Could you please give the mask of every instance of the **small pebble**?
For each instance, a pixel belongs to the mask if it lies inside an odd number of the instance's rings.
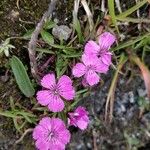
[[[66,40],[64,41],[68,40],[69,36],[70,37],[72,31],[73,30],[68,27],[69,26],[63,25],[59,25],[61,26],[56,26],[52,29],[52,33],[54,37],[60,40]]]
[[[131,91],[127,94],[129,94],[129,101],[130,103],[134,103],[135,102],[134,95],[132,91]]]
[[[141,97],[145,97],[147,93],[146,94],[146,90],[144,90],[140,88],[141,89],[137,89],[138,95]]]

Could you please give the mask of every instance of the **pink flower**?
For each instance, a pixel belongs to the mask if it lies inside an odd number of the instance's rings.
[[[107,69],[108,71],[108,68],[111,63],[111,55],[112,55],[110,51],[109,53],[109,50],[111,46],[116,40],[115,36],[108,32],[105,32],[99,36],[98,43],[100,44],[98,44],[94,41],[90,40],[85,46],[85,51],[84,49],[85,54],[90,55],[90,56],[94,54],[95,55],[100,59]]]
[[[42,150],[65,150],[65,146],[68,142],[69,143],[71,135],[70,134],[69,130],[67,130],[65,125],[63,121],[62,120],[58,118],[54,118],[44,117],[34,129],[33,131],[33,135],[32,135],[34,140],[36,141],[35,144],[37,148],[37,149]]]
[[[89,121],[88,113],[84,107],[79,106],[73,113],[69,113],[69,120],[68,118],[69,122],[69,125],[72,125],[81,129],[81,130],[85,130],[87,128]]]
[[[73,68],[72,72],[75,77],[80,77],[84,76],[83,78],[84,82],[85,84],[85,82],[89,84],[91,86],[92,86],[98,83],[100,79],[99,75],[96,73],[106,73],[107,70],[106,69],[104,65],[99,61],[98,57],[93,55],[92,57],[89,55],[83,54],[82,57],[82,63],[77,63]]]
[[[37,99],[40,104],[44,106],[48,105],[49,110],[53,112],[59,112],[63,110],[64,108],[64,103],[62,99],[63,98],[69,101],[69,100],[73,100],[73,99],[75,95],[75,91],[72,85],[72,81],[69,77],[65,75],[61,76],[57,83],[56,84],[55,75],[53,74],[48,74],[44,76],[41,81],[41,85],[46,89],[37,92]]]

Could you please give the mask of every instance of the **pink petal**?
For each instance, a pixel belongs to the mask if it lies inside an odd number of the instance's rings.
[[[97,74],[97,73],[91,70],[89,70],[86,75],[86,79],[89,85],[91,86],[95,85],[99,82],[100,78]]]
[[[64,108],[64,103],[60,97],[56,95],[51,95],[51,101],[49,103],[48,107],[50,111],[55,112],[59,112],[63,110]]]
[[[75,77],[80,77],[84,75],[86,70],[85,67],[85,65],[81,63],[77,63],[73,68],[72,72]]]
[[[44,117],[44,119],[43,117],[39,123],[40,126],[44,128],[42,129],[45,129],[45,132],[49,130],[50,132],[52,129],[52,125],[50,124],[51,120],[49,117]]]
[[[49,150],[49,144],[43,139],[41,140],[37,140],[35,144],[38,149],[41,150]]]
[[[38,91],[36,95],[37,95],[37,99],[40,104],[44,106],[48,105],[49,101],[50,103],[51,98],[50,91],[48,90],[40,90],[42,91]]]
[[[62,143],[58,141],[56,141],[55,144],[49,144],[49,150],[65,150],[65,145]],[[44,150],[44,149],[43,148],[43,150]]]
[[[90,40],[89,42],[88,40],[88,44],[87,42],[84,49],[84,53],[88,55],[95,54],[97,54],[99,52],[100,48],[98,44],[94,41]]]
[[[69,101],[69,100],[73,100],[73,99],[75,96],[75,91],[73,87],[71,86],[65,86],[67,87],[63,87],[60,92],[60,95],[65,99]]]
[[[116,37],[112,34],[108,32],[106,32],[102,33],[99,37],[99,44],[100,48],[104,50],[108,50],[116,40]]]
[[[49,89],[50,89],[54,86],[56,85],[55,75],[53,74],[48,74],[44,76],[41,81],[41,85],[46,88]]]
[[[82,60],[85,65],[85,66],[89,66],[94,65],[99,61],[98,57],[96,55],[92,55],[91,57],[91,55],[83,54],[82,56]]]
[[[67,100],[72,100],[75,96],[75,91],[72,85],[72,81],[68,76],[64,75],[59,79],[57,86],[58,85],[59,90],[59,94],[64,98]]]
[[[99,60],[95,65],[95,71],[99,73],[107,73],[108,69],[109,71],[109,66],[103,63],[100,57]]]
[[[68,76],[64,75],[62,76],[61,76],[58,82],[58,85],[63,86],[64,84],[71,85],[72,85],[72,81]]]
[[[71,135],[69,131],[67,130],[62,130],[64,131],[60,131],[59,136],[60,137],[58,137],[61,142],[61,143],[66,144],[70,142]]]
[[[52,118],[51,120],[52,130],[56,130],[54,131],[58,130],[56,131],[62,131],[66,129],[65,124],[61,119],[57,118]]]
[[[102,62],[107,65],[110,65],[111,63],[111,55],[113,54],[109,53],[105,53],[101,58]]]
[[[38,139],[43,138],[44,133],[43,135],[44,131],[43,128],[41,126],[37,125],[34,129],[33,132],[32,137],[33,135],[33,139],[37,140]]]
[[[62,87],[64,88],[60,91],[60,95],[65,99],[69,101],[69,100],[73,100],[73,99],[75,96],[75,91],[73,87],[71,86],[65,86],[67,87]]]
[[[85,130],[87,128],[88,124],[89,123],[81,119],[79,120],[78,120],[76,124],[77,124],[77,125],[81,130]]]

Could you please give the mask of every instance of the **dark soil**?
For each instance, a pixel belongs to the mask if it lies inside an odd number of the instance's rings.
[[[90,122],[89,126],[87,130],[83,132],[77,129],[71,128],[72,134],[72,138],[71,142],[68,146],[67,150],[128,150],[126,149],[134,150],[138,149],[141,150],[146,150],[150,149],[150,107],[144,111],[142,116],[139,117],[140,112],[140,108],[139,103],[140,97],[146,101],[148,101],[145,90],[144,83],[140,76],[139,70],[135,68],[136,72],[138,72],[138,75],[134,75],[131,81],[128,83],[130,75],[128,74],[119,76],[118,82],[115,94],[114,114],[113,121],[111,124],[104,122],[104,118],[105,104],[108,92],[114,72],[113,70],[103,77],[104,83],[103,85],[94,89],[90,92],[88,97],[81,100],[81,105],[87,107],[90,117]],[[0,42],[5,39],[9,37],[15,36],[20,36],[24,34],[27,29],[33,28],[35,24],[39,21],[43,13],[47,8],[48,0],[19,0],[19,8],[17,8],[16,1],[18,0],[4,0],[0,2]],[[0,56],[0,110],[10,110],[10,96],[17,102],[24,106],[28,108],[29,102],[28,104],[29,99],[25,98],[20,92],[12,75],[10,69],[8,65],[8,59],[4,56]],[[14,146],[15,141],[20,137],[20,133],[17,132],[14,126],[12,119],[0,116],[0,150],[31,150],[35,149],[34,144],[32,138],[29,133],[20,144]],[[62,5],[60,1],[54,15],[54,19],[58,19],[59,24],[69,24],[72,19],[72,12],[73,0],[68,1],[64,0]],[[14,40],[12,44],[17,48],[12,51],[12,54],[18,55],[25,63],[28,59],[29,61],[28,55],[26,50],[23,46],[27,47],[27,41]],[[150,64],[149,58],[146,63]],[[96,0],[95,5],[99,4]]]

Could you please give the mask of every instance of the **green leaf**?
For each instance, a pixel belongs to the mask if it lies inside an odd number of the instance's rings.
[[[48,32],[44,30],[42,30],[41,33],[42,38],[46,43],[52,45],[50,44],[54,44],[54,39],[52,35]]]
[[[148,0],[143,0],[141,1],[140,1],[135,5],[129,9],[122,13],[117,16],[117,18],[124,18],[131,14],[138,9],[144,5],[147,1]],[[110,1],[112,0],[107,0]]]
[[[113,23],[118,33],[119,33],[119,29],[118,29],[116,17],[115,12],[115,1],[113,0],[108,0],[108,5],[109,13],[111,17]]]
[[[51,49],[40,48],[36,48],[36,51],[44,53],[53,54],[55,54],[54,51],[50,50]]]
[[[17,83],[19,87],[22,92],[26,97],[30,97],[34,95],[35,91],[31,82],[28,76],[24,66],[20,60],[15,56],[13,56],[10,60],[10,64],[15,77]]]
[[[45,29],[49,29],[54,28],[57,24],[51,20],[47,20],[45,23],[43,28]]]
[[[27,31],[23,36],[24,39],[30,39],[32,35],[32,34],[34,31],[34,29],[31,29]]]
[[[146,38],[150,36],[150,33],[147,33],[147,34],[140,36],[137,38],[129,40],[123,43],[120,43],[119,46],[116,47],[111,49],[113,51],[119,50],[130,46],[134,44],[139,41],[144,40],[142,39]]]

